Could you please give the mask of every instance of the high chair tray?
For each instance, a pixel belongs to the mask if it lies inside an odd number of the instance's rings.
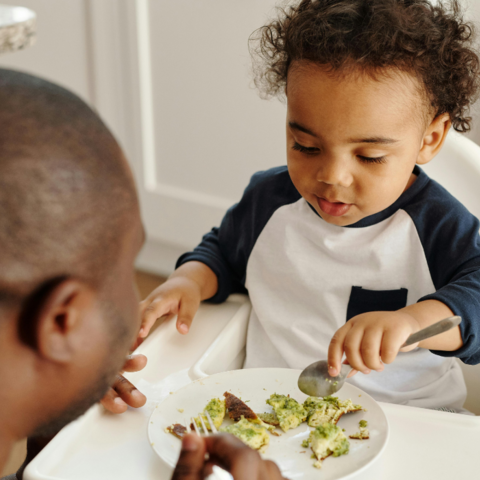
[[[233,296],[223,305],[202,305],[196,317],[189,335],[183,336],[176,333],[174,322],[167,323],[156,329],[138,351],[148,356],[149,362],[143,371],[128,375],[129,379],[148,394],[150,400],[140,409],[129,409],[126,413],[116,416],[107,413],[99,406],[92,407],[85,415],[62,430],[25,470],[25,480],[168,480],[172,472],[157,456],[149,443],[147,435],[148,420],[159,399],[180,388],[190,381],[186,373],[189,367],[190,378],[200,378],[205,375],[238,368],[243,362],[246,331],[250,309],[248,298],[241,296]],[[478,460],[476,456],[476,446],[480,438],[480,417],[468,416],[389,404],[380,403],[390,426],[389,442],[381,458],[365,471],[355,476],[355,480],[385,480],[426,479],[445,480],[478,477]],[[321,480],[321,469],[317,476]]]

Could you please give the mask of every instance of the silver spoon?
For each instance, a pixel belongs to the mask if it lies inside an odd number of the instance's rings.
[[[322,397],[334,394],[342,387],[348,375],[352,370],[351,366],[343,363],[340,372],[336,377],[330,376],[328,369],[328,363],[325,359],[311,364],[302,371],[298,380],[298,387],[304,393],[310,396]],[[461,320],[461,316],[453,316],[442,320],[409,336],[401,348],[408,346],[447,331],[460,324]]]

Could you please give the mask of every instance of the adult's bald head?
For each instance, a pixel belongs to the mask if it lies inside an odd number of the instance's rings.
[[[69,91],[49,82],[27,74],[8,70],[0,70],[0,302],[23,297],[44,282],[57,278],[74,276],[97,287],[105,282],[120,254],[123,236],[129,227],[129,220],[138,210],[134,183],[121,150],[113,136],[97,115],[80,99]]]

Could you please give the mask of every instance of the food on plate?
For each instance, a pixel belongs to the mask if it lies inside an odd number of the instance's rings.
[[[265,423],[276,427],[280,425],[277,415],[274,413],[260,413],[256,415]]]
[[[369,435],[368,424],[366,420],[360,420],[359,425],[359,432],[349,436],[349,438],[362,440],[369,439]]]
[[[257,415],[252,411],[248,405],[240,399],[234,395],[228,392],[224,392],[226,409],[230,418],[238,421],[242,416],[246,419],[257,420]]]
[[[185,435],[187,431],[186,427],[182,425],[177,423],[170,426],[166,427],[165,431],[166,433],[170,433],[177,437],[177,438],[182,439],[184,435]]]
[[[307,422],[309,426],[315,427],[326,422],[336,424],[343,414],[354,412],[362,410],[362,406],[355,404],[349,399],[341,400],[337,397],[329,396],[324,397],[308,397],[305,401],[303,405],[307,413]]]
[[[220,431],[230,433],[234,435],[253,449],[258,450],[268,445],[270,438],[265,427],[251,422],[248,420],[242,417],[240,421],[220,429]]]
[[[226,410],[225,401],[218,398],[212,398],[207,404],[203,410],[208,412],[211,418],[213,423],[217,429],[222,425],[223,420],[225,416]],[[211,430],[210,425],[206,416],[202,415],[205,424],[209,430]],[[200,420],[197,416],[195,419],[197,426],[201,428],[201,424]]]
[[[332,423],[327,422],[318,426],[313,430],[310,433],[309,439],[302,444],[303,445],[308,442],[317,460],[314,465],[318,468],[322,467],[319,463],[332,454],[335,457],[349,453],[349,441],[341,429]]]
[[[224,392],[225,399],[226,409],[230,418],[237,421],[241,418],[244,418],[252,423],[258,424],[271,431],[275,435],[279,435],[273,432],[275,426],[263,422],[261,418],[248,407],[245,402],[229,392]]]
[[[337,397],[330,396],[324,397],[308,397],[302,405],[288,395],[272,394],[266,403],[272,407],[273,412],[256,414],[246,403],[236,396],[229,392],[224,392],[225,401],[215,397],[207,403],[205,409],[209,414],[214,424],[220,431],[233,434],[247,445],[256,450],[264,450],[271,440],[269,434],[280,436],[275,430],[276,425],[286,432],[299,426],[305,420],[310,427],[315,427],[310,433],[309,438],[301,443],[304,448],[311,447],[316,461],[313,465],[317,468],[321,468],[323,460],[331,455],[337,457],[348,453],[350,444],[342,429],[336,425],[341,416],[346,413],[362,410],[362,406],[355,404],[349,399],[341,400]],[[370,438],[366,420],[360,420],[359,425],[359,432],[349,436],[350,438],[362,440]],[[186,428],[180,424],[173,424],[164,430],[181,439],[186,434]],[[227,412],[229,418],[236,423],[220,428]],[[209,423],[203,414],[205,426],[209,427]],[[201,422],[195,417],[196,424],[201,426]]]
[[[307,417],[307,412],[302,405],[292,398],[288,396],[276,394],[272,394],[266,402],[267,404],[271,405],[278,419],[280,428],[285,432],[291,429],[298,427]]]

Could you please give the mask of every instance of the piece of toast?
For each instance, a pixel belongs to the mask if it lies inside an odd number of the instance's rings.
[[[362,408],[356,408],[358,409],[353,409],[346,412],[341,413],[338,417],[334,423],[336,425],[340,419],[343,415],[347,415],[349,414],[358,412],[362,410]]]
[[[185,434],[186,434],[187,430],[183,425],[179,424],[173,424],[165,429],[166,432],[170,433],[180,439],[182,439]]]
[[[370,438],[371,437],[363,435],[356,433],[358,434],[350,435],[349,436],[350,439],[361,440],[366,440]]]
[[[353,413],[362,410],[362,406],[353,404],[352,400],[340,400],[336,397],[329,396],[323,398],[309,397],[304,403],[304,407],[308,410],[307,421],[308,425],[314,427],[326,422],[332,423],[336,425],[342,416],[345,414]]]
[[[242,416],[248,420],[257,420],[258,418],[256,414],[244,402],[234,395],[226,391],[224,394],[225,397],[226,407],[229,417],[237,422]]]

